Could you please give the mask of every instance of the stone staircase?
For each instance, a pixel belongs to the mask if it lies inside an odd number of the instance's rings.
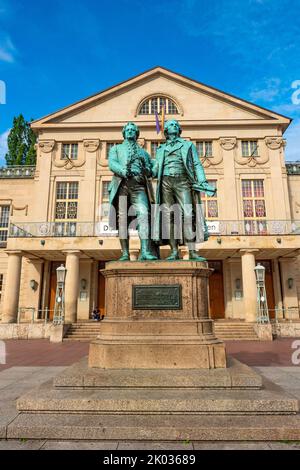
[[[69,329],[65,337],[64,336],[64,341],[78,341],[89,342],[92,340],[96,339],[99,334],[100,334],[101,322],[91,321],[86,322],[73,323]]]
[[[224,341],[237,340],[259,340],[255,332],[254,333],[253,325],[242,321],[226,320],[217,320],[215,323],[215,328],[216,336]],[[88,322],[73,323],[65,336],[64,341],[82,341],[89,342],[94,339],[100,334],[101,322],[88,321]]]
[[[217,337],[225,341],[238,340],[259,340],[255,332],[252,324],[243,322],[243,321],[218,320],[214,322],[215,328],[215,332]]]

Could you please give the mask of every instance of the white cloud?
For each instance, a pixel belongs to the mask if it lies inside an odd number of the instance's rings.
[[[8,62],[9,63],[13,63],[15,60],[15,54],[16,50],[9,36],[4,36],[6,37],[0,37],[0,61]]]
[[[275,98],[279,96],[282,90],[281,89],[281,80],[278,78],[270,78],[265,80],[264,87],[262,88],[255,87],[250,93],[250,96],[253,101],[257,101],[272,102]]]
[[[284,136],[287,140],[287,145],[285,150],[286,160],[291,161],[293,161],[300,160],[300,119],[296,119],[298,120],[293,121],[291,125],[289,127]]]
[[[0,134],[0,166],[2,166],[6,164],[5,157],[5,155],[7,151],[7,138],[10,131],[10,129],[9,129],[4,132],[5,133]]]

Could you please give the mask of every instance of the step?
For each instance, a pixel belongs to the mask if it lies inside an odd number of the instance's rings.
[[[20,414],[12,423],[7,426],[7,439],[98,440],[143,440],[157,441],[161,440],[188,441],[265,441],[300,440],[300,415],[285,416],[283,421],[282,416],[210,416],[189,414],[185,415],[149,415],[129,414],[124,416],[80,414],[40,414]]]

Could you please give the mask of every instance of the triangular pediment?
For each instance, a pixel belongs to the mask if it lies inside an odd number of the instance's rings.
[[[153,115],[137,115],[138,106],[147,96],[162,95],[172,98],[178,105],[179,112],[178,120],[191,122],[198,121],[217,123],[235,122],[239,123],[246,122],[271,121],[282,124],[285,128],[290,123],[290,119],[221,91],[160,67],[156,67],[146,72],[56,112],[32,123],[32,127],[36,128],[60,125],[69,127],[92,124],[99,125],[106,123],[121,123],[130,120],[141,122],[153,119]]]

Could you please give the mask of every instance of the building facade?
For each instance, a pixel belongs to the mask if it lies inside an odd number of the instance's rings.
[[[4,168],[0,170],[0,313],[2,322],[16,322],[18,314],[41,319],[46,315],[51,319],[53,315],[56,287],[56,268],[62,264],[66,265],[65,304],[65,321],[72,322],[88,320],[93,309],[97,307],[105,314],[105,282],[101,272],[106,261],[117,259],[120,255],[120,245],[115,233],[109,232],[107,224],[108,185],[112,176],[108,168],[108,153],[111,146],[122,141],[121,127],[128,121],[134,121],[140,128],[139,142],[154,158],[156,148],[164,137],[156,133],[155,114],[165,106],[167,118],[178,118],[183,130],[182,137],[195,143],[208,180],[217,187],[217,194],[212,199],[203,195],[203,207],[212,236],[199,248],[214,270],[209,282],[209,293],[211,316],[216,319],[237,319],[256,322],[256,285],[254,267],[258,261],[266,267],[266,286],[268,305],[271,317],[299,319],[300,277],[299,271],[300,227],[300,164],[285,164],[283,134],[290,123],[290,119],[160,67],[156,67],[142,74],[36,121],[31,124],[38,137],[36,167]],[[130,244],[131,258],[136,260],[139,250],[139,239],[132,236]],[[163,258],[169,253],[166,246],[162,251]],[[182,257],[188,255],[183,248]]]

